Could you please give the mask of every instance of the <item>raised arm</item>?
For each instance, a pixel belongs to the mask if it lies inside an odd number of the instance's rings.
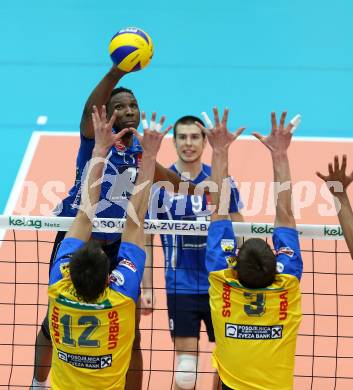
[[[292,188],[289,162],[287,154],[287,150],[290,144],[292,137],[292,130],[294,126],[291,122],[285,127],[286,112],[283,112],[281,116],[279,125],[277,124],[276,115],[273,111],[271,114],[272,129],[270,135],[265,137],[258,133],[253,133],[253,135],[261,141],[270,151],[272,159],[275,185],[275,196],[276,212],[275,225],[295,228],[296,225],[292,210],[291,201],[292,203]]]
[[[339,156],[334,156],[334,163],[329,163],[328,168],[328,175],[324,175],[318,172],[317,173],[318,176],[327,183],[328,188],[335,198],[335,204],[340,224],[342,228],[345,239],[352,258],[353,260],[353,213],[347,193],[347,187],[353,182],[353,172],[348,175],[346,174],[347,156],[343,154],[341,168],[339,162]]]
[[[85,104],[81,119],[80,128],[81,133],[87,138],[93,139],[95,136],[93,124],[92,117],[93,106],[100,107],[106,104],[110,97],[111,93],[115,86],[118,82],[126,73],[119,70],[116,66],[112,66],[108,73],[104,77],[94,89],[88,98]]]
[[[144,221],[148,206],[150,191],[155,171],[156,160],[156,156],[158,152],[163,138],[171,128],[171,125],[163,132],[154,131],[149,129],[144,129],[144,133],[143,137],[136,131],[134,131],[135,136],[138,138],[143,149],[141,165],[133,193],[128,205],[126,223],[122,237],[122,242],[127,242],[135,244],[144,250],[145,246],[144,225]]]
[[[217,185],[218,191],[212,191],[210,192],[212,204],[215,209],[211,217],[212,221],[225,219],[229,219],[229,206],[230,184],[228,181],[228,150],[233,141],[243,132],[245,128],[240,128],[235,131],[235,133],[230,133],[227,128],[227,123],[229,110],[225,108],[222,120],[220,121],[218,110],[219,109],[213,108],[215,128],[209,129],[196,122],[195,123],[199,128],[207,134],[208,141],[212,148],[212,172],[211,181]]]
[[[97,203],[99,201],[101,186],[101,180],[105,163],[105,159],[112,145],[131,129],[124,129],[118,134],[112,133],[112,126],[116,118],[116,111],[108,122],[106,115],[106,109],[103,104],[101,116],[96,106],[93,107],[92,120],[94,127],[96,142],[92,153],[92,157],[87,168],[87,172],[83,183],[81,201],[79,210],[66,236],[67,237],[74,237],[86,242],[89,240],[92,230],[92,220],[95,214]]]

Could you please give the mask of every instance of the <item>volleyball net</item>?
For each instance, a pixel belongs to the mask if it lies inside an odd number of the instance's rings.
[[[298,337],[295,370],[295,389],[346,390],[353,388],[353,264],[344,242],[341,227],[331,225],[298,225],[304,265],[304,271],[301,283],[303,318]],[[73,218],[8,216],[0,216],[0,291],[0,388],[18,389],[28,388],[32,380],[35,342],[37,333],[47,310],[48,263],[57,231],[67,231]],[[163,252],[158,237],[154,242],[153,287],[156,297],[153,314],[142,317],[140,325],[144,375],[143,390],[173,389],[175,349],[169,331],[164,277],[165,271]],[[152,221],[145,221],[145,233],[155,235],[166,234],[207,237],[208,222],[188,221]],[[202,328],[199,346],[199,359],[196,389],[210,390],[214,373],[210,362],[213,345],[207,342],[206,330]],[[240,236],[270,238],[273,230],[272,224],[242,223],[233,225]],[[124,220],[98,219],[94,223],[94,230],[108,232],[122,232]]]

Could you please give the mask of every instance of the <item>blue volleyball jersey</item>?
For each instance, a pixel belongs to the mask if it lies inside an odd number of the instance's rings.
[[[104,172],[104,176],[101,189],[101,193],[97,208],[96,216],[100,218],[124,218],[127,205],[135,184],[142,155],[142,149],[136,137],[133,137],[133,143],[129,148],[120,142],[113,146],[108,154]],[[81,141],[76,163],[76,177],[74,186],[70,190],[68,196],[56,207],[55,214],[59,216],[72,217],[76,216],[81,200],[81,185],[83,184],[89,160],[91,159],[95,142],[94,139],[88,139],[81,134]],[[94,238],[113,240],[118,239],[120,234],[93,233]]]
[[[207,237],[194,235],[193,236],[183,235],[161,235],[161,239],[165,258],[165,266],[166,288],[168,294],[207,294],[209,288],[208,273],[206,269],[205,261]],[[157,218],[161,220],[195,220],[204,221],[209,219],[210,212],[206,206],[210,203],[206,196],[196,196],[172,194],[162,189],[156,188],[152,196],[150,204],[149,215],[151,219]],[[229,211],[232,213],[238,212],[239,194],[234,185],[232,185]],[[199,175],[191,182],[196,185],[199,184],[211,175],[211,167],[202,163],[202,169]],[[170,169],[180,175],[175,165],[171,165]]]
[[[83,246],[84,242],[75,238],[67,238],[62,241],[50,274],[50,280],[48,289],[49,299],[49,325],[53,348],[51,376],[51,388],[64,390],[75,389],[91,389],[95,388],[123,390],[125,386],[126,373],[128,369],[133,341],[135,336],[135,313],[145,261],[145,253],[142,249],[131,243],[123,242],[120,247],[118,257],[119,261],[118,265],[112,272],[109,284],[104,291],[95,302],[87,303],[78,298],[70,276],[69,265],[72,254]]]

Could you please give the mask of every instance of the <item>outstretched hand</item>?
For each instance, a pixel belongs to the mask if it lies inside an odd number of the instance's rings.
[[[336,155],[334,158],[334,163],[328,163],[328,175],[324,175],[320,172],[316,172],[317,176],[327,183],[327,185],[331,193],[336,196],[340,193],[345,192],[347,188],[353,181],[353,171],[348,176],[346,173],[347,160],[347,156],[345,155],[342,156],[342,163],[340,168],[339,157]]]
[[[93,106],[93,111],[92,116],[93,126],[95,134],[95,146],[104,150],[107,151],[127,133],[133,129],[128,128],[121,130],[118,134],[112,133],[112,128],[116,120],[117,115],[117,111],[115,109],[114,111],[109,121],[108,122],[107,116],[106,107],[107,106],[103,105],[100,114],[96,106]]]
[[[222,119],[220,121],[218,110],[215,106],[213,109],[215,126],[211,130],[203,126],[198,122],[194,122],[207,136],[207,138],[213,150],[227,150],[234,140],[238,138],[245,129],[244,127],[239,128],[232,134],[227,128],[227,124],[229,112],[229,109],[225,109],[223,115]]]
[[[292,131],[295,125],[290,122],[286,127],[285,122],[287,112],[282,112],[280,119],[279,125],[278,126],[275,112],[271,112],[271,117],[272,129],[270,134],[266,137],[257,132],[251,133],[264,144],[272,153],[281,152],[285,152],[288,148],[290,144],[292,136]]]
[[[171,130],[172,126],[168,126],[163,132],[162,129],[163,125],[165,121],[165,116],[162,116],[159,122],[160,123],[156,123],[156,115],[155,111],[152,115],[152,118],[150,126],[146,126],[147,122],[145,113],[143,111],[142,116],[142,122],[144,131],[143,136],[134,129],[132,130],[134,134],[139,141],[144,153],[150,156],[155,157],[159,150],[162,141],[165,135]]]

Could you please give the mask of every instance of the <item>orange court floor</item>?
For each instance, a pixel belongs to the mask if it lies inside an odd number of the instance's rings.
[[[303,319],[298,338],[294,389],[299,390],[349,390],[353,388],[353,265],[344,242],[332,240],[328,241],[307,239],[302,241],[304,273],[301,285],[303,294]],[[55,232],[29,232],[7,231],[0,249],[0,388],[20,389],[28,387],[32,379],[35,337],[46,311],[47,298],[48,264]],[[34,215],[48,215],[59,199],[64,197],[74,181],[75,173],[75,161],[79,143],[78,134],[36,133],[32,138],[31,150],[27,154],[6,211],[9,214]],[[348,154],[348,166],[353,170],[353,143],[336,140],[308,140],[298,139],[293,141],[289,153],[292,173],[294,206],[297,223],[314,224],[338,224],[331,198],[323,183],[315,176],[316,171],[327,172],[327,163],[333,161],[334,154]],[[258,141],[244,138],[235,142],[230,151],[229,171],[236,181],[244,204],[243,213],[247,222],[273,222],[274,214],[271,191],[272,169],[269,152]],[[141,324],[144,367],[144,390],[172,389],[174,358],[173,344],[169,334],[164,285],[164,263],[160,245],[155,239],[154,286],[157,298],[155,310],[152,315],[142,317]],[[211,390],[213,372],[210,361],[213,345],[208,343],[203,329],[200,344],[200,357],[197,390]],[[163,142],[158,161],[167,166],[174,162],[176,157],[171,138],[167,138]],[[210,150],[207,146],[203,160],[210,164]]]

